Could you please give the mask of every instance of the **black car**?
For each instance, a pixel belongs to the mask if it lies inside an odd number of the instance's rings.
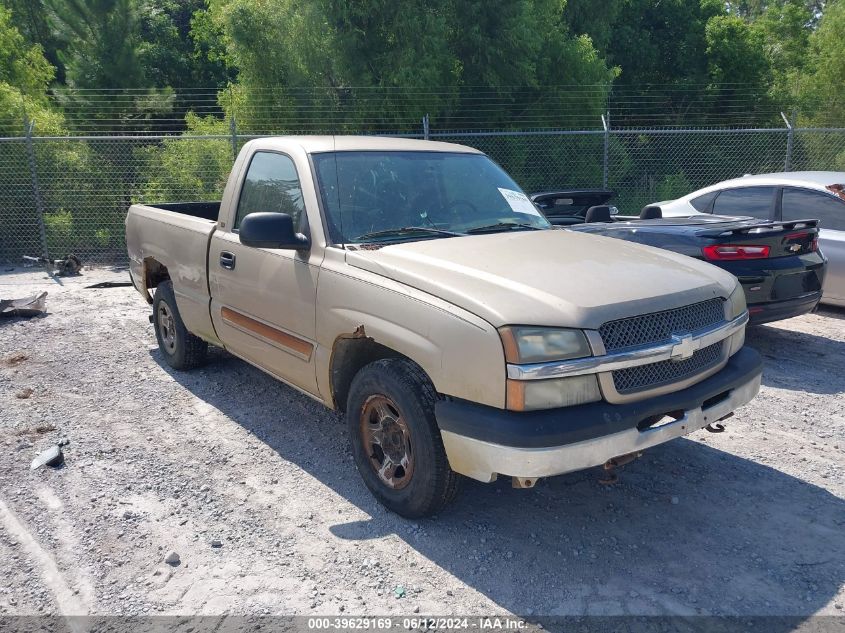
[[[658,207],[646,207],[639,217],[619,216],[614,208],[605,204],[614,194],[608,190],[594,190],[593,200],[602,202],[585,208],[586,190],[579,190],[580,197],[569,191],[536,193],[531,197],[553,224],[576,231],[597,234],[666,249],[717,265],[736,276],[744,288],[751,324],[759,324],[792,317],[814,310],[820,299],[827,261],[818,248],[818,220],[776,222],[751,218],[735,218],[720,216],[696,216],[684,218],[662,218]]]

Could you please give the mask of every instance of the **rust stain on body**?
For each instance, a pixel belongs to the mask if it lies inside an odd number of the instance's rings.
[[[226,307],[222,307],[221,312],[223,320],[231,324],[258,335],[294,352],[309,358],[313,350],[313,345],[306,341]]]

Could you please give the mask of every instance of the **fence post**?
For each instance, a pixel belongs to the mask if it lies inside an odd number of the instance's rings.
[[[425,114],[422,120],[423,130],[423,134],[424,140],[429,140],[430,136],[429,114]]]
[[[37,165],[32,134],[34,123],[29,121],[28,117],[24,116],[24,124],[29,167],[30,168],[31,182],[36,209],[38,222],[41,251],[40,255],[46,258],[49,258],[47,247],[46,232],[44,216],[44,207],[37,174]]]
[[[604,133],[603,165],[603,175],[602,186],[606,189],[608,185],[609,159],[609,145],[610,123],[610,114],[608,110],[606,114],[601,116]]]
[[[236,122],[234,112],[230,117],[230,131],[232,148],[233,156],[233,162],[237,159],[238,152],[237,131]]]
[[[791,171],[792,157],[794,142],[794,123],[795,113],[793,110],[792,121],[788,120],[783,112],[780,113],[783,120],[787,127],[787,144],[785,162],[784,171],[787,172]]]

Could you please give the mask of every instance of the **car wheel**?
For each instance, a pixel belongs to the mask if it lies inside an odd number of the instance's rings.
[[[207,342],[192,334],[187,330],[179,314],[171,281],[163,282],[157,287],[153,304],[153,324],[160,351],[169,365],[178,370],[186,370],[194,368],[204,363],[208,346]]]
[[[383,359],[365,366],[354,378],[348,395],[346,417],[353,455],[358,469],[367,487],[382,504],[395,513],[408,518],[419,518],[436,513],[456,496],[461,477],[450,469],[434,414],[436,393],[432,384],[420,367],[406,359]]]

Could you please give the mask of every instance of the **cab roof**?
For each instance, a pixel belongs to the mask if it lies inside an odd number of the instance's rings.
[[[291,144],[299,145],[306,153],[316,153],[336,151],[397,151],[444,152],[482,154],[479,150],[462,145],[435,141],[397,137],[372,136],[334,135],[316,135],[312,136],[285,136],[261,138],[250,142],[266,149],[280,149]]]

